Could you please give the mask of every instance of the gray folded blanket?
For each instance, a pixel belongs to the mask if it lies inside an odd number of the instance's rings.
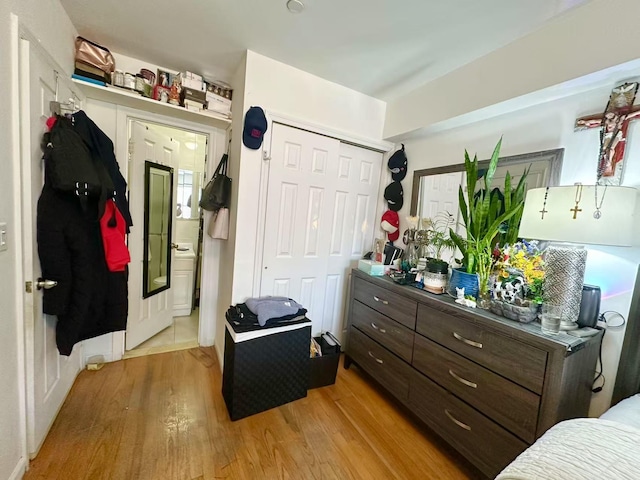
[[[257,316],[259,325],[264,326],[269,320],[295,314],[303,307],[293,300],[286,297],[278,297],[266,296],[268,297],[251,298],[247,299],[245,303],[249,310]]]

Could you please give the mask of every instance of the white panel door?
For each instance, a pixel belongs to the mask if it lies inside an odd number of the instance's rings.
[[[175,237],[177,201],[177,175],[179,143],[169,137],[149,129],[142,123],[135,121],[131,124],[130,141],[129,178],[130,190],[129,194],[131,211],[134,223],[128,238],[128,244],[131,256],[131,262],[129,282],[129,311],[126,335],[126,349],[130,350],[172,324],[173,320],[173,291],[171,287],[143,300],[144,192],[145,160],[172,167],[174,171],[172,187],[173,191],[173,217],[170,244]],[[171,251],[171,278],[173,278],[175,264],[173,248]]]
[[[262,273],[260,295],[289,296],[308,309],[308,316],[312,321],[314,334],[327,329],[340,336],[342,328],[342,316],[348,271],[372,244],[375,220],[375,212],[382,159],[382,154],[342,144],[338,140],[274,123],[272,133],[271,156],[269,171]]]
[[[55,69],[38,49],[25,40],[20,40],[20,88],[22,171],[21,169],[23,214],[22,225],[24,256],[23,260],[24,278],[35,283],[41,275],[36,239],[36,214],[37,202],[44,183],[44,169],[40,144],[46,128],[45,123],[50,114],[49,102],[55,100],[56,86]],[[26,357],[28,449],[32,458],[36,455],[72,385],[81,367],[81,344],[76,344],[69,357],[59,355],[56,345],[56,316],[44,315],[42,293],[34,288],[32,293],[25,293],[25,337]],[[73,95],[65,83],[59,82],[58,92],[60,101],[66,101]]]

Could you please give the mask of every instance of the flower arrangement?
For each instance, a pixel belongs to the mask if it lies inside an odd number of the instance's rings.
[[[542,292],[544,277],[544,264],[541,251],[536,241],[528,242],[524,240],[494,251],[496,279],[493,288],[493,299],[521,305],[533,304],[538,305],[542,303]]]

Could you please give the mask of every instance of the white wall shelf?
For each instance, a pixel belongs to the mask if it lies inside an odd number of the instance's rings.
[[[222,129],[227,129],[231,123],[231,119],[221,114],[194,112],[182,107],[160,102],[143,96],[137,93],[117,87],[111,86],[102,86],[76,79],[72,79],[73,82],[80,86],[85,95],[89,98],[115,104],[138,109],[153,113],[160,114],[207,125]]]

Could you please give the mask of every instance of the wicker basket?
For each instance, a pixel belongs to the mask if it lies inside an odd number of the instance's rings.
[[[529,323],[533,321],[537,318],[538,310],[538,304],[531,304],[528,306],[521,306],[506,302],[497,300],[492,300],[491,302],[490,311],[497,315],[524,323]]]

